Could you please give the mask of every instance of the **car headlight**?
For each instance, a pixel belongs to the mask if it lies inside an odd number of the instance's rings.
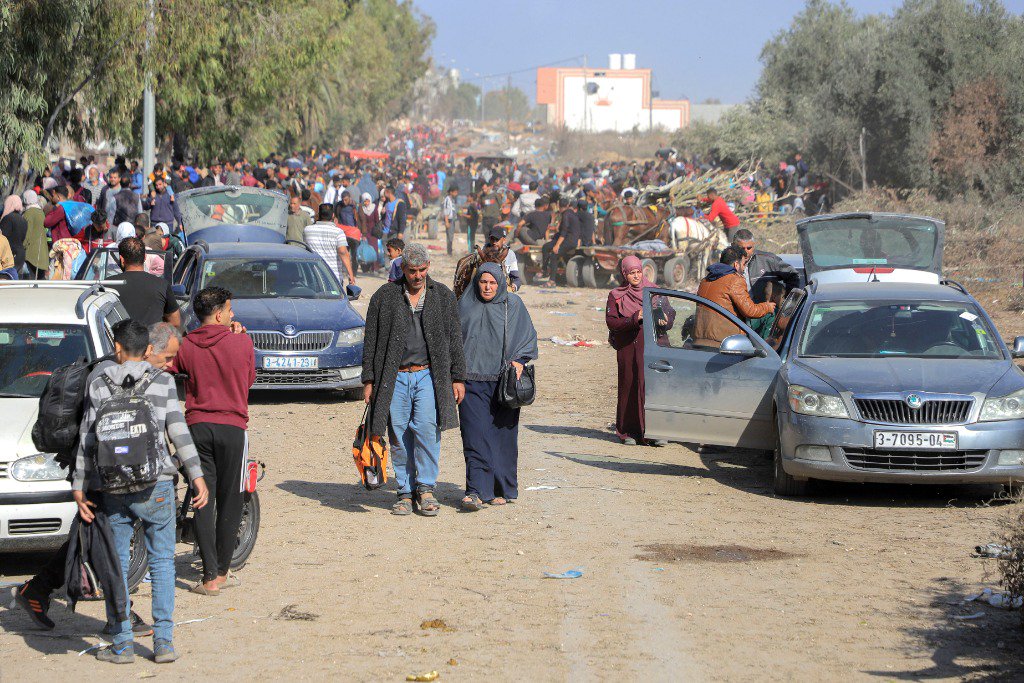
[[[336,347],[346,347],[355,345],[363,342],[364,338],[364,327],[350,328],[352,329],[343,330],[338,333],[338,339],[336,343]]]
[[[9,475],[16,480],[25,482],[34,481],[57,481],[65,479],[67,475],[66,471],[57,464],[53,454],[36,454],[18,460],[12,463],[9,469]]]
[[[788,389],[788,399],[790,406],[793,411],[801,414],[837,418],[848,418],[849,414],[843,401],[840,397],[821,394],[799,385],[790,385]]]
[[[1024,389],[999,398],[988,398],[984,401],[979,421],[994,421],[1018,419],[1024,418]]]

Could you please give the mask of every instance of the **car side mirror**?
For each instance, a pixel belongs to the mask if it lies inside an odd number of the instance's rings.
[[[1011,353],[1012,358],[1024,358],[1024,336],[1019,336],[1015,338],[1013,346]]]
[[[758,356],[761,353],[755,347],[749,338],[744,334],[736,334],[728,337],[723,340],[720,346],[720,353],[727,355],[732,355],[748,357]]]
[[[355,285],[350,284],[346,286],[346,294],[350,300],[356,300],[360,298],[361,292],[361,288]]]
[[[184,284],[172,284],[171,288],[173,295],[177,298],[187,298],[187,292]]]

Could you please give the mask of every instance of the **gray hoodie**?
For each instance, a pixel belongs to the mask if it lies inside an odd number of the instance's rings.
[[[164,466],[159,481],[171,481],[176,473],[175,457],[181,462],[191,480],[203,476],[197,451],[193,443],[180,406],[173,377],[165,372],[159,371],[144,393],[150,400],[154,409],[154,417],[161,428],[158,445],[161,450]],[[98,405],[111,394],[101,375],[106,374],[116,385],[121,385],[128,376],[139,380],[145,372],[155,370],[147,361],[129,361],[122,364],[106,361],[98,364],[90,375],[81,430],[81,437],[76,459],[76,469],[72,484],[74,490],[97,490],[101,488],[94,464],[96,445],[94,426]],[[166,444],[165,433],[169,436],[176,450],[175,456],[171,456]]]

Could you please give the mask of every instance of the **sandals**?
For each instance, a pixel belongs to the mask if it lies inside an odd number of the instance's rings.
[[[403,516],[412,514],[413,510],[413,504],[411,498],[400,498],[391,508],[391,515]]]
[[[506,505],[507,502],[505,498],[501,497],[496,497],[487,502],[487,504],[493,506],[501,506]]]
[[[440,510],[440,506],[438,502],[431,491],[424,491],[417,494],[417,503],[419,515],[427,516],[436,516]]]
[[[190,592],[202,595],[209,596],[217,596],[220,594],[220,590],[213,590],[207,589],[205,585],[201,581],[194,586],[190,590]]]
[[[461,507],[464,511],[471,512],[483,510],[486,506],[477,494],[470,494],[461,500]]]
[[[241,586],[241,581],[238,577],[234,572],[229,570],[226,576],[225,582],[221,586],[220,590]]]

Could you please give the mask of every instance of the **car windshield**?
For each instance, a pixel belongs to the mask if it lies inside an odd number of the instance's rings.
[[[340,284],[321,259],[293,259],[267,258],[263,259],[209,259],[204,262],[201,287],[218,286],[228,289],[234,298],[270,298],[285,297],[310,299],[317,298],[339,298],[341,294]]]
[[[922,270],[931,270],[934,266],[939,236],[939,230],[934,222],[903,217],[877,218],[845,218],[841,220],[826,220],[810,222],[805,226],[806,259],[811,262],[812,270],[819,269],[880,266]]]
[[[87,340],[87,327],[82,325],[61,326],[22,324],[2,324],[0,328],[0,397],[39,397],[53,371],[82,357],[91,357]]]
[[[806,357],[876,358],[887,357],[1001,359],[1003,355],[992,331],[973,304],[953,302],[833,301],[816,303],[811,309],[799,348],[799,356]]]

